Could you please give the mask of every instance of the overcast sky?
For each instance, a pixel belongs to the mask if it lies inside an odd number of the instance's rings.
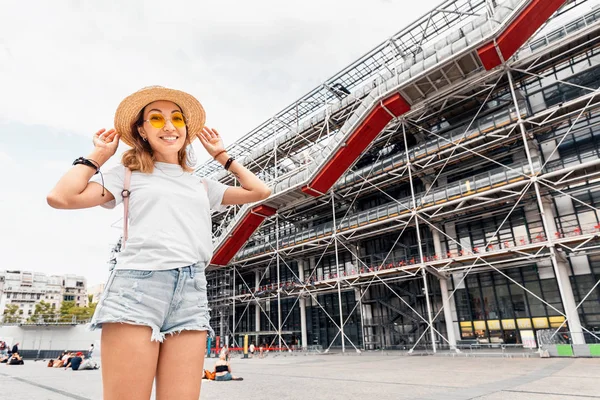
[[[266,0],[244,1],[51,1],[21,1],[3,0],[0,35],[0,270],[26,270],[57,274],[79,274],[88,278],[88,285],[106,280],[110,250],[119,236],[121,208],[114,210],[95,209],[72,211],[53,210],[46,203],[45,196],[76,157],[88,155],[92,148],[91,136],[100,128],[111,128],[116,106],[126,96],[141,87],[158,84],[188,91],[200,99],[207,112],[207,125],[218,128],[228,145],[440,3],[436,0],[341,1],[311,0],[288,2]],[[106,167],[120,160],[119,152]]]

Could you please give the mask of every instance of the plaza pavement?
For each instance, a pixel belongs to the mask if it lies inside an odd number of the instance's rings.
[[[373,399],[382,400],[412,399],[459,400],[466,399],[493,400],[503,399],[520,400],[533,400],[600,399],[600,359],[559,359],[483,357],[413,356],[390,353],[386,355],[365,353],[361,355],[308,355],[270,354],[264,359],[248,359],[232,358],[233,373],[244,377],[244,381],[232,382],[203,381],[201,399],[236,399],[251,400],[278,399]],[[25,366],[12,366],[0,365],[0,383],[2,398],[14,400],[98,400],[102,399],[100,371],[76,371],[47,368],[44,362],[27,361]],[[211,369],[216,359],[207,359],[206,367]]]

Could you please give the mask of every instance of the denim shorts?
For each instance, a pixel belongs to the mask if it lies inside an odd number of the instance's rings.
[[[197,263],[193,265],[169,270],[154,271],[118,269],[112,271],[96,309],[90,325],[91,330],[98,329],[105,323],[124,323],[148,326],[152,329],[151,340],[162,342],[167,334],[174,334],[185,330],[208,331],[209,335],[215,336],[210,326],[210,311],[208,305],[205,269],[205,263]]]
[[[225,374],[220,376],[216,376],[215,379],[215,381],[230,381],[233,379],[232,375],[228,372]]]

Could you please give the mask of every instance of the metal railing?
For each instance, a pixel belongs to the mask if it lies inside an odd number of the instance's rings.
[[[409,213],[414,208],[420,209],[474,194],[484,192],[494,187],[523,180],[531,174],[528,162],[524,161],[518,164],[510,165],[511,169],[499,168],[458,181],[441,188],[434,190],[430,193],[421,193],[416,196],[414,204],[411,197],[407,197],[392,203],[344,217],[337,224],[337,231],[341,232],[378,221]],[[301,244],[313,239],[317,239],[331,234],[333,230],[333,222],[328,222],[279,239],[280,248]],[[275,240],[268,243],[242,250],[239,254],[238,259],[271,251],[275,246]],[[538,169],[540,165],[539,159],[535,159],[533,165],[534,169]]]
[[[0,317],[0,325],[71,325],[86,324],[90,322],[91,318],[86,316],[51,314],[25,315],[13,315],[5,314]]]

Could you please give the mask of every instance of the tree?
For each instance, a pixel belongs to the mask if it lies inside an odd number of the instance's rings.
[[[74,307],[75,309],[75,302],[73,301],[64,301],[61,303],[60,312],[60,321],[63,322],[68,322],[72,321],[72,311]]]
[[[70,311],[71,316],[75,316],[75,320],[79,322],[90,320],[92,316],[89,307],[83,307],[75,306],[77,307],[73,307]]]
[[[18,323],[20,318],[18,315],[19,309],[18,305],[12,304],[8,304],[4,310],[3,323]]]
[[[90,316],[93,316],[94,313],[97,305],[98,303],[89,302],[88,307],[87,307],[89,310]]]
[[[97,303],[91,303],[86,307],[82,307],[76,306],[74,301],[64,301],[61,303],[60,314],[60,322],[72,322],[70,321],[80,322],[87,321],[91,319],[94,313]]]
[[[47,303],[42,300],[35,305],[35,310],[33,315],[28,318],[27,322],[32,323],[48,323],[56,321],[57,314],[55,310],[52,308],[52,304]]]

